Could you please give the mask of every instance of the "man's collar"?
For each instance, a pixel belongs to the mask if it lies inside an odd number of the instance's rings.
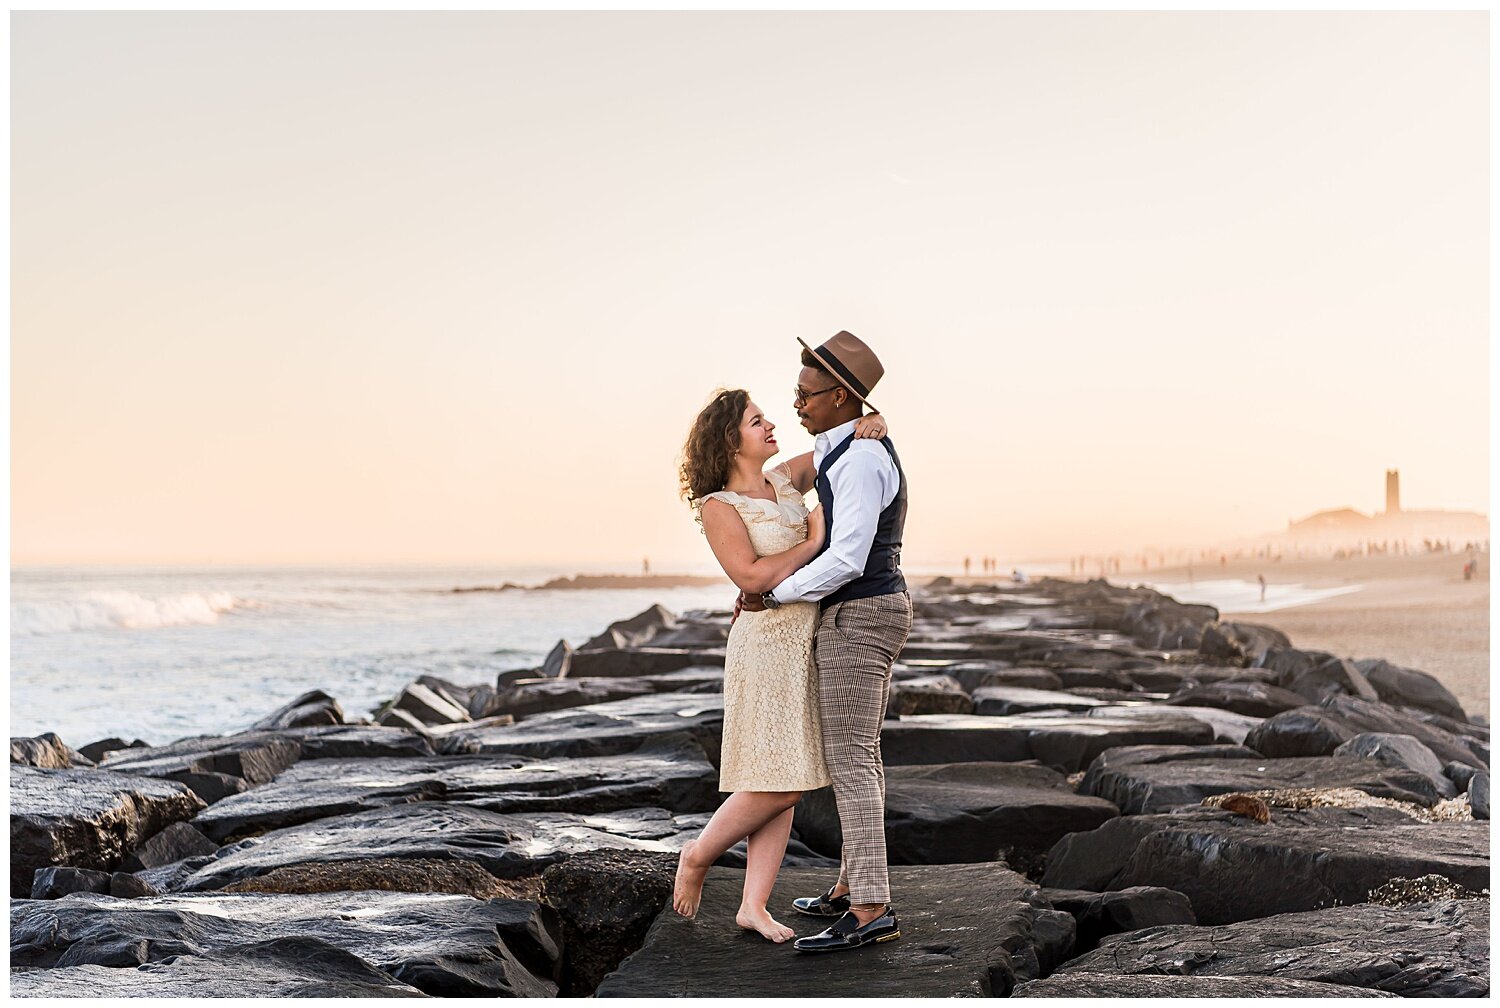
[[[817,435],[815,440],[822,439],[824,444],[831,448],[853,434],[854,430],[859,418],[855,418]]]

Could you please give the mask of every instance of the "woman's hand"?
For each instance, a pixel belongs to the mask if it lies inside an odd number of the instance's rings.
[[[857,422],[854,432],[855,438],[882,438],[888,431],[888,427],[883,417],[878,413],[872,413],[861,417]]]
[[[819,504],[809,512],[807,520],[808,534],[806,542],[815,550],[821,550],[826,536],[826,524],[823,506]]]

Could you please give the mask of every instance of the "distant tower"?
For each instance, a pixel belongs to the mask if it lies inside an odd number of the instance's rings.
[[[1386,486],[1386,514],[1392,514],[1400,513],[1399,470],[1386,470],[1385,474]]]

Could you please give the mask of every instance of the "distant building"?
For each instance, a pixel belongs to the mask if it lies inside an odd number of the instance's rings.
[[[1334,548],[1357,545],[1366,542],[1398,542],[1419,543],[1424,539],[1455,542],[1488,541],[1489,524],[1486,516],[1475,512],[1438,510],[1403,511],[1400,506],[1399,470],[1386,470],[1386,507],[1383,513],[1367,515],[1348,507],[1321,511],[1300,520],[1288,522],[1288,527],[1279,538],[1287,545],[1299,548]]]
[[[1386,503],[1385,514],[1394,515],[1400,513],[1399,476],[1399,470],[1386,470]]]

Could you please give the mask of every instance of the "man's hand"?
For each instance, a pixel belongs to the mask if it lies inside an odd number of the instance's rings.
[[[764,611],[765,607],[762,602],[762,596],[757,593],[747,593],[742,591],[737,602],[737,612],[742,611],[755,612]]]

